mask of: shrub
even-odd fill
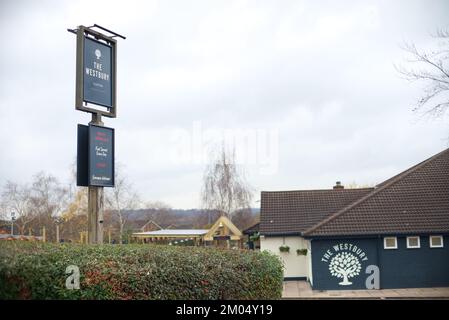
[[[51,244],[36,242],[0,241],[0,299],[278,299],[282,295],[283,268],[280,259],[267,252],[260,252],[194,247],[177,247],[158,245],[101,245]],[[80,271],[80,290],[70,290],[66,288],[65,283],[68,276],[65,272],[68,265],[77,265]]]
[[[257,232],[255,233],[249,237],[249,240],[254,242],[255,241],[259,240],[260,238],[260,234],[261,233]]]

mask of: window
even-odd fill
[[[395,237],[385,237],[384,240],[384,249],[397,249],[397,238]]]
[[[420,237],[418,236],[409,236],[411,237],[407,237],[407,248],[420,248]]]
[[[431,249],[432,248],[442,248],[444,246],[443,241],[443,237],[441,236],[430,236],[430,241],[429,241]]]

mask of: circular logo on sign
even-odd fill
[[[100,60],[101,55],[101,51],[98,49],[95,50],[95,54],[98,60],[99,58]]]

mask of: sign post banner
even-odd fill
[[[90,187],[91,186],[114,187],[114,129],[90,124],[89,127],[89,145],[88,168],[88,182]]]
[[[93,114],[89,126],[78,125],[77,140],[77,186],[88,186],[88,240],[89,244],[103,243],[104,187],[114,187],[114,163],[115,159],[114,152],[115,137],[113,128],[103,127],[102,116],[113,118],[117,117],[116,94],[116,84],[117,42],[114,37],[126,38],[112,31],[95,24],[91,27],[79,26],[76,30],[66,29],[77,35],[76,56],[76,82],[75,109]],[[92,29],[94,28],[107,32],[110,36]]]

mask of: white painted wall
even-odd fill
[[[308,250],[306,258],[307,262],[308,272],[308,279],[311,285],[313,285],[312,260],[312,249],[311,240],[305,240],[307,244],[307,248]]]
[[[265,237],[261,236],[260,241],[261,251],[266,250],[271,252],[281,257],[281,258],[284,263],[284,277],[305,277],[309,278],[309,266],[310,252],[308,252],[306,256],[302,255],[297,255],[296,249],[309,249],[310,247],[309,241],[299,236],[293,237]],[[283,245],[286,245],[290,247],[290,253],[280,252],[279,247]]]

